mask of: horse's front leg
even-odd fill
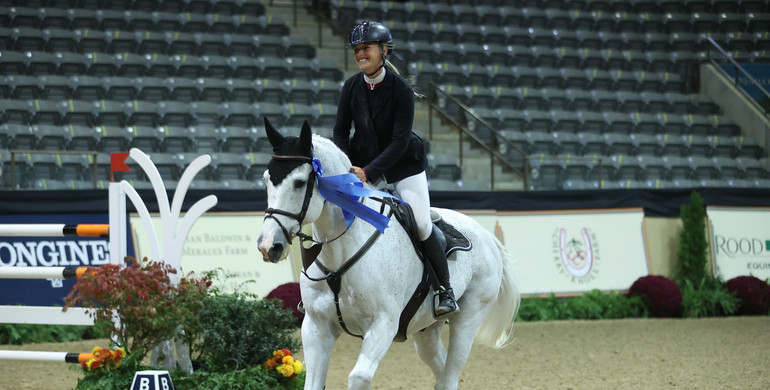
[[[397,323],[388,319],[384,319],[374,323],[373,325],[364,335],[362,346],[359,356],[355,366],[349,375],[348,384],[348,390],[367,390],[371,388],[371,383],[374,375],[380,362],[385,355],[389,348],[397,331]]]
[[[310,316],[306,315],[303,321],[301,330],[304,354],[306,375],[304,389],[307,390],[320,390],[324,389],[328,369],[330,354],[334,344],[340,333],[335,331],[329,326],[328,322],[317,322],[312,320]]]

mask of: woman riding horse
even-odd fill
[[[429,260],[438,277],[439,287],[439,302],[434,311],[437,317],[456,311],[458,307],[451,287],[446,255],[433,226],[430,215],[430,201],[426,176],[427,156],[421,139],[412,130],[415,94],[408,83],[387,59],[393,46],[392,36],[388,28],[377,22],[363,21],[355,26],[350,34],[349,45],[354,50],[354,59],[361,71],[347,80],[342,88],[333,134],[333,141],[350,159],[353,165],[351,171],[363,182],[375,183],[383,178],[390,184],[394,184],[396,194],[413,209],[423,253]],[[355,134],[350,138],[351,122],[355,124]]]

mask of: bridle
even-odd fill
[[[279,209],[269,208],[265,209],[265,219],[273,219],[281,229],[288,243],[292,242],[293,237],[299,237],[301,242],[309,241],[318,244],[323,244],[331,242],[339,238],[348,231],[349,226],[341,233],[337,236],[331,239],[319,241],[308,235],[301,232],[303,222],[306,215],[313,192],[314,186],[318,175],[314,169],[311,169],[307,184],[301,209],[298,214]],[[295,155],[273,155],[272,158],[277,160],[306,162],[312,164],[313,160],[311,157]],[[293,219],[298,222],[297,232],[290,232],[274,214],[282,215]]]
[[[312,238],[300,232],[312,195],[316,178],[316,172],[311,169],[307,184],[301,209],[298,214],[279,209],[269,208],[265,209],[265,219],[273,219],[281,229],[289,244],[294,236]],[[288,230],[274,214],[282,215],[293,219],[298,222],[298,227],[297,232],[293,233]],[[312,158],[307,156],[291,155],[284,156],[280,155],[272,155],[273,159],[289,161],[298,161],[310,163],[312,166]]]

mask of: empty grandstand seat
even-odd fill
[[[50,53],[37,51],[29,51],[24,53],[26,60],[26,70],[27,74],[34,75],[55,74],[58,68],[56,55]]]
[[[589,132],[581,132],[576,134],[581,145],[580,154],[588,156],[593,155],[607,155],[607,140],[601,134]]]
[[[245,158],[247,162],[247,169],[245,173],[246,179],[264,183],[262,179],[264,171],[266,170],[269,162],[272,158],[272,151],[269,153],[254,152],[245,154]]]
[[[118,152],[125,152],[129,150],[130,137],[125,128],[119,127],[101,125],[94,128],[94,129],[98,136],[99,142],[97,148],[98,151],[107,153]],[[97,161],[101,160],[102,164],[108,164],[109,158],[105,160],[98,159]],[[106,178],[103,174],[100,178]]]
[[[612,157],[614,164],[613,181],[638,181],[644,179],[645,175],[643,166],[639,158],[620,154]]]
[[[248,103],[234,102],[225,102],[219,105],[220,111],[220,116],[222,119],[222,124],[225,126],[232,126],[249,127],[256,126],[258,122],[257,121],[258,115],[254,105]]]
[[[219,129],[221,140],[222,138],[222,143],[221,147],[223,151],[234,153],[245,153],[252,152],[257,141],[258,135],[258,129],[254,127],[225,126]]]
[[[187,113],[191,116],[187,119],[191,120],[191,123],[196,125],[209,125],[218,126],[221,122],[220,112],[218,104],[209,102],[197,101],[189,104]]]
[[[38,77],[38,88],[41,98],[51,100],[65,100],[73,98],[71,85],[72,81],[69,77],[56,75],[43,75]]]
[[[189,79],[175,79],[183,81],[174,85],[168,83],[172,99],[188,102],[199,100],[216,103],[221,103],[230,100],[231,87],[234,83],[231,78],[226,80],[214,78],[199,78],[190,82]],[[249,80],[245,85],[252,84]]]
[[[177,126],[161,126],[156,130],[160,139],[160,148],[163,153],[179,153],[192,152],[194,149],[194,145],[193,140],[187,131],[187,127]]]
[[[209,107],[203,102],[195,102],[191,104],[177,101],[161,101],[156,105],[156,109],[158,124],[166,126],[178,126],[183,127],[191,125],[196,119],[195,113],[197,113],[197,107],[202,106]],[[205,115],[202,109],[199,115]]]
[[[652,181],[668,180],[668,169],[665,162],[661,157],[652,155],[640,155],[636,157],[643,168],[643,180]]]
[[[172,77],[164,80],[159,80],[156,89],[158,93],[153,94],[153,99],[158,98],[163,99],[163,92],[167,93],[168,99],[176,101],[189,102],[195,101],[199,99],[204,100],[210,100],[205,97],[199,95],[201,85],[206,79],[194,79]],[[140,92],[140,97],[146,88],[151,87],[147,84]],[[209,79],[213,85],[220,80],[214,79]],[[223,87],[223,92],[225,96],[227,91]]]
[[[579,131],[581,126],[580,120],[577,113],[573,111],[557,110],[551,110],[550,114],[552,122],[552,130],[554,131],[570,133],[575,133]]]
[[[129,144],[131,148],[138,148],[148,153],[153,152],[161,152],[161,138],[157,127],[138,125],[133,125],[126,128],[130,140]]]
[[[43,124],[39,124],[32,126],[32,132],[36,134],[37,140],[36,149],[47,150],[65,150],[68,140],[67,134],[63,131],[63,127],[55,125]]]
[[[10,75],[5,78],[5,82],[10,90],[9,97],[16,99],[38,99],[41,95],[38,88],[38,77],[22,75]]]
[[[169,99],[174,100],[182,100],[180,99],[171,98],[171,88],[176,87],[179,83],[177,78],[143,77],[131,79],[136,94],[136,98],[126,100],[140,99],[155,102],[161,102]],[[185,81],[180,82],[185,84]]]
[[[210,124],[199,124],[188,128],[187,129],[188,133],[192,140],[194,145],[193,150],[198,153],[204,153],[217,152],[221,151],[222,139],[218,128]]]
[[[529,174],[532,180],[531,186],[535,189],[552,190],[561,188],[561,179],[564,166],[564,162],[559,158],[546,155],[540,155],[528,160],[529,168]]]
[[[428,165],[427,174],[430,179],[436,179],[459,180],[462,176],[462,170],[456,158],[443,154],[436,154],[432,153],[428,155]]]
[[[770,177],[764,160],[760,160],[755,158],[745,157],[737,157],[736,161],[741,172],[742,178],[751,179],[764,179]]]
[[[311,106],[315,120],[314,125],[319,128],[333,128],[336,123],[336,113],[337,109],[336,105],[323,103],[316,103]]]
[[[178,181],[180,178],[183,170],[183,166],[175,154],[168,153],[152,153],[148,151],[145,151],[150,159],[158,170],[159,173],[164,182],[169,181]]]
[[[239,153],[233,153],[222,152],[212,155],[213,178],[218,181],[226,179],[245,179],[245,174],[247,167],[247,161],[244,155]]]
[[[75,150],[92,151],[97,150],[99,140],[99,136],[92,127],[69,124],[65,124],[62,128],[66,138],[67,142],[65,149],[70,150]]]

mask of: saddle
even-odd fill
[[[403,227],[408,234],[419,258],[423,264],[424,270],[420,281],[412,296],[400,315],[398,331],[393,341],[402,342],[407,339],[406,334],[407,327],[414,315],[430,292],[431,288],[438,289],[439,282],[430,263],[423,253],[412,208],[407,204],[386,197],[383,202],[389,206],[397,220]],[[472,244],[466,236],[445,220],[435,211],[431,210],[431,218],[440,240],[443,244],[448,261],[449,255],[456,251],[468,251],[472,250]]]
[[[400,202],[389,198],[377,199],[382,202],[383,213],[386,204],[390,209],[388,217],[395,215],[396,219],[404,228],[410,238],[416,253],[423,264],[423,274],[413,294],[400,315],[398,332],[392,341],[401,342],[406,340],[407,326],[432,289],[437,289],[439,284],[433,268],[422,252],[422,247],[412,209],[409,205]],[[341,286],[341,276],[364,255],[381,234],[376,230],[356,253],[336,271],[329,270],[320,263],[316,263],[325,276],[318,278],[313,278],[304,273],[314,262],[321,250],[323,243],[316,243],[309,247],[301,246],[301,250],[303,265],[303,274],[311,280],[316,281],[326,281],[333,293],[335,305],[339,322],[343,330],[352,336],[362,338],[364,337],[350,332],[344,322],[340,309],[338,296]],[[447,256],[457,251],[469,251],[472,247],[470,240],[453,226],[441,218],[439,214],[431,211],[432,221],[439,235],[439,240],[444,243],[445,251]]]

